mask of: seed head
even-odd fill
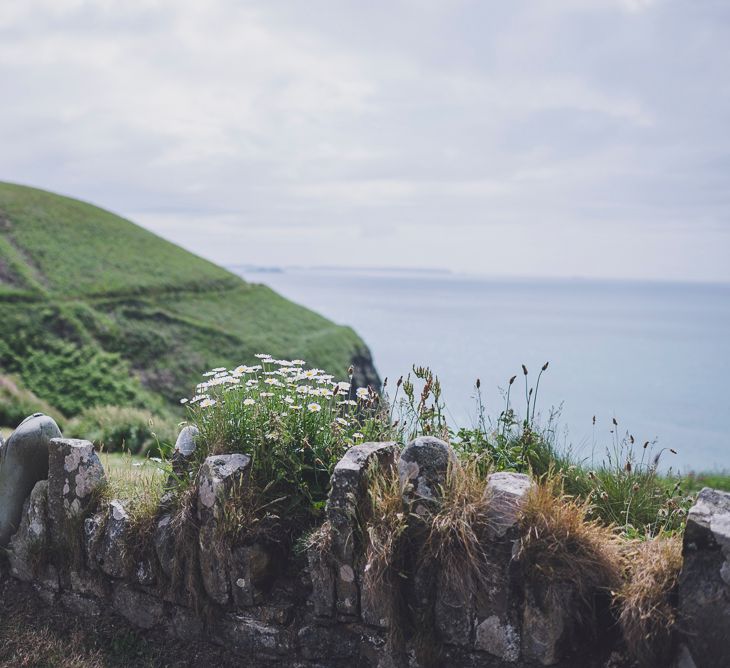
[[[512,385],[514,382],[516,378],[516,376],[512,376],[509,381],[509,385]]]
[[[527,368],[523,363],[522,366],[523,373],[525,376],[528,375],[528,370]]]
[[[543,365],[541,370],[544,371],[546,371],[547,370],[549,365],[549,361]]]

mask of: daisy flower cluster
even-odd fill
[[[262,485],[274,480],[283,480],[293,485],[303,496],[314,502],[325,499],[330,474],[335,465],[349,447],[380,435],[384,427],[377,416],[377,394],[370,388],[353,388],[351,375],[347,380],[339,380],[322,369],[308,368],[305,361],[280,359],[266,354],[258,354],[256,363],[239,365],[234,368],[217,367],[204,374],[192,397],[180,399],[189,408],[190,420],[198,426],[207,452],[242,452],[252,457],[253,472],[260,476]]]

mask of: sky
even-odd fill
[[[4,0],[0,5],[0,180],[32,185],[94,202],[218,263],[273,266],[426,267],[504,277],[567,277],[730,282],[730,4],[724,0],[342,0],[260,1],[212,0]]]

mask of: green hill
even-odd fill
[[[179,397],[188,396],[202,370],[254,360],[255,353],[264,352],[283,357],[302,357],[312,364],[344,376],[350,363],[356,361],[359,384],[379,382],[366,346],[351,328],[339,326],[316,314],[285,299],[265,286],[247,283],[235,275],[111,213],[79,201],[31,188],[0,182],[0,374],[9,375],[69,417],[93,405],[107,404],[141,406],[161,411],[178,405]]]

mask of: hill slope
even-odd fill
[[[264,286],[247,283],[235,275],[111,213],[79,201],[24,186],[0,183],[0,373],[13,374],[30,390],[69,416],[97,404],[142,405],[156,409],[175,406],[180,397],[187,396],[203,370],[253,360],[257,351],[284,357],[299,357],[343,377],[350,362],[357,361],[359,384],[379,382],[366,346],[355,333],[285,299]]]

